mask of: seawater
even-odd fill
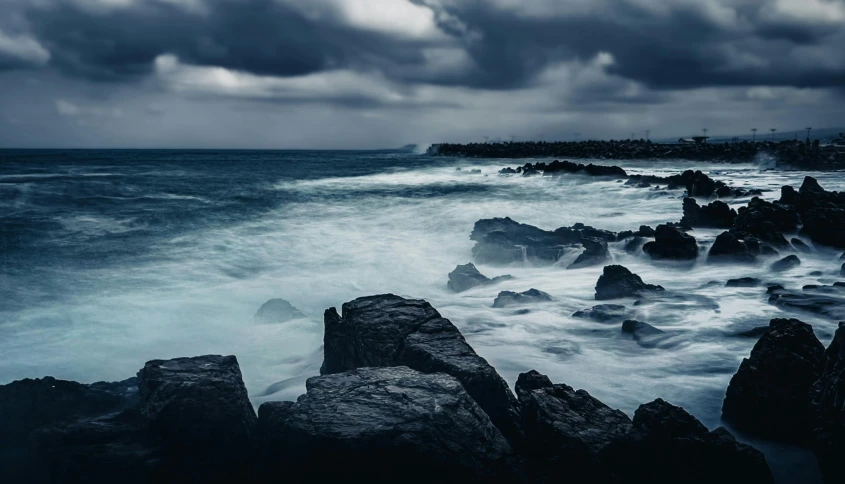
[[[236,151],[10,151],[0,151],[0,383],[46,375],[86,382],[126,379],[150,359],[210,354],[237,354],[253,402],[294,399],[304,391],[304,381],[320,372],[323,310],[361,296],[384,293],[425,299],[460,328],[469,343],[513,385],[518,374],[534,368],[632,415],[638,405],[659,397],[686,408],[711,428],[718,427],[721,402],[729,380],[755,341],[734,336],[736,332],[767,324],[772,317],[797,317],[812,324],[822,343],[828,345],[837,322],[804,314],[785,313],[766,303],[765,288],[724,288],[726,279],[749,276],[791,287],[838,281],[838,252],[817,246],[794,271],[776,274],[768,272],[769,260],[756,266],[708,265],[703,254],[692,267],[652,263],[644,254],[627,254],[620,243],[611,245],[614,262],[667,289],[668,295],[651,304],[632,306],[633,300],[622,300],[639,320],[676,334],[669,346],[645,348],[621,333],[619,326],[571,318],[573,312],[599,304],[592,298],[601,267],[565,270],[577,251],[550,267],[477,265],[487,277],[511,273],[513,280],[456,294],[446,290],[447,274],[457,265],[472,261],[469,234],[478,219],[504,216],[548,230],[580,222],[614,232],[680,220],[683,191],[631,187],[617,181],[573,175],[559,178],[497,175],[499,169],[535,160],[437,158],[396,152]],[[799,186],[805,173],[772,170],[763,165],[726,165],[671,161],[614,161],[630,172],[666,175],[697,168],[733,186],[764,189],[764,199],[777,200],[781,185]],[[532,307],[528,314],[490,307],[499,290],[550,292],[555,301]],[[252,317],[264,301],[284,297],[307,317],[278,325],[254,324]],[[812,173],[826,189],[845,190],[841,172]],[[709,246],[720,230],[692,231],[701,246]],[[807,464],[772,447],[766,451],[795,467]],[[749,197],[727,201],[735,208],[747,204]]]

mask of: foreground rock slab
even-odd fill
[[[840,322],[831,343],[825,352],[821,375],[817,382],[813,384],[810,394],[815,426],[814,435],[814,449],[826,482],[845,482],[845,468],[842,464],[842,457],[845,453],[845,322]]]
[[[517,447],[522,439],[516,399],[501,376],[467,344],[460,332],[449,320],[444,318],[426,301],[402,298],[391,294],[360,298],[343,304],[341,317],[333,307],[325,312],[324,360],[320,374],[333,374],[364,367],[380,367],[403,366],[425,373],[443,372],[457,378],[499,429]]]
[[[267,460],[282,458],[284,464],[278,469],[286,480],[324,482],[353,479],[359,482],[395,482],[409,478],[415,482],[474,482],[505,481],[511,449],[506,440],[457,379],[443,373],[426,374],[404,367],[364,368],[342,373],[311,378],[307,382],[307,392],[293,404],[265,410],[262,405],[262,432],[267,436]]]
[[[821,374],[824,352],[824,347],[816,337],[811,326],[796,319],[772,319],[769,325],[769,330],[762,335],[755,345],[749,358],[743,360],[737,372],[730,381],[722,407],[722,418],[738,429],[765,438],[798,442],[806,441],[813,429],[808,391]]]

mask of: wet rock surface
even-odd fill
[[[662,286],[649,284],[644,283],[641,277],[633,273],[623,266],[617,265],[604,266],[603,274],[597,280],[595,300],[605,300],[632,297],[636,297],[644,294],[661,292],[665,290]]]
[[[650,348],[659,346],[672,336],[672,335],[647,323],[634,320],[627,320],[623,322],[621,329],[623,333],[630,334],[637,343],[646,348]]]
[[[723,263],[751,263],[755,262],[757,257],[760,253],[760,247],[759,243],[756,239],[750,238],[744,240],[740,239],[734,234],[730,232],[723,232],[715,240],[708,253],[708,262]]]
[[[762,281],[758,279],[749,277],[741,277],[743,278],[732,279],[728,280],[725,285],[727,287],[755,287],[760,285]]]
[[[449,320],[444,318],[426,301],[407,299],[389,294],[360,298],[342,305],[342,317],[333,307],[325,312],[324,361],[320,374],[332,374],[364,367],[407,366],[412,369],[426,373],[443,372],[457,378],[499,429],[511,442],[518,445],[521,438],[516,400],[505,382],[494,369],[469,346],[460,332]]]
[[[622,305],[612,304],[601,304],[588,309],[578,311],[573,313],[572,317],[582,319],[590,319],[594,321],[601,322],[621,321],[627,318],[628,312],[626,307]]]
[[[799,266],[801,263],[800,259],[796,255],[791,255],[777,261],[771,265],[770,269],[775,272],[784,272]]]
[[[695,227],[718,228],[731,228],[736,220],[737,214],[735,210],[730,208],[726,203],[717,200],[707,205],[699,206],[696,200],[688,197],[683,199],[683,217],[680,223]]]
[[[694,237],[683,232],[675,227],[667,225],[660,225],[656,228],[655,235],[655,241],[649,242],[643,246],[643,251],[655,260],[673,259],[674,260],[694,260],[698,254],[698,247]]]
[[[800,221],[798,212],[792,206],[778,202],[770,202],[754,197],[746,207],[741,207],[733,226],[729,231],[739,238],[753,237],[777,248],[788,248],[789,244],[782,232],[796,232]]]
[[[458,265],[453,271],[449,273],[447,287],[454,292],[462,292],[470,289],[474,287],[494,284],[508,280],[513,279],[511,275],[505,275],[489,278],[480,273],[473,263],[469,263],[464,265]]]
[[[272,447],[267,449],[268,465],[285,474],[286,479],[320,481],[351,478],[365,482],[392,482],[407,477],[408,469],[414,469],[414,480],[421,482],[447,481],[452,482],[507,480],[507,458],[512,454],[510,446],[485,413],[467,393],[459,381],[443,373],[423,373],[404,367],[364,368],[341,373],[310,378],[307,383],[307,392],[292,405],[267,411],[266,426],[263,430],[271,439]],[[327,455],[331,455],[331,466],[324,461]],[[268,461],[283,455],[281,462]]]
[[[769,328],[756,343],[749,357],[743,360],[737,372],[730,381],[722,407],[722,418],[736,428],[754,435],[772,439],[801,442],[809,437],[813,427],[809,397],[809,389],[821,374],[824,352],[824,347],[815,335],[810,325],[796,319],[772,319]]]
[[[578,269],[603,264],[611,259],[606,240],[592,237],[584,237],[581,242],[585,249],[567,269]]]
[[[830,286],[820,286],[807,291],[788,290],[779,285],[768,287],[769,303],[787,310],[802,311],[830,318],[834,320],[845,320],[845,291],[840,282]]]
[[[493,308],[502,308],[514,306],[520,306],[533,304],[552,301],[552,297],[546,293],[533,288],[521,293],[518,293],[510,291],[503,291],[498,294],[493,303]]]
[[[845,470],[842,466],[842,456],[845,451],[845,322],[840,322],[831,343],[825,351],[819,379],[813,385],[810,392],[810,397],[814,421],[813,446],[826,482],[842,482],[845,477]]]

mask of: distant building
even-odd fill
[[[706,142],[709,137],[705,136],[695,136],[690,138],[681,138],[678,140],[678,144],[702,144],[706,143]]]

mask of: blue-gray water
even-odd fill
[[[638,404],[660,397],[686,407],[711,428],[719,425],[719,412],[726,384],[755,341],[728,336],[739,330],[763,325],[783,312],[767,304],[761,288],[724,289],[726,279],[750,275],[789,286],[834,282],[837,253],[820,247],[793,271],[777,275],[767,273],[768,263],[747,267],[708,266],[702,257],[692,269],[658,265],[613,245],[613,257],[649,282],[663,285],[676,296],[635,308],[638,319],[677,333],[674,346],[648,349],[621,335],[619,327],[571,318],[572,312],[593,306],[593,289],[602,267],[565,271],[574,254],[553,267],[478,267],[488,276],[510,273],[517,278],[494,287],[482,287],[456,295],[446,289],[447,272],[471,259],[469,234],[476,219],[503,216],[549,229],[580,222],[615,231],[680,220],[682,191],[664,192],[577,176],[560,179],[497,176],[498,169],[527,161],[434,158],[395,152],[105,151],[6,151],[0,151],[0,381],[45,375],[84,381],[125,379],[150,359],[213,353],[237,354],[253,401],[294,398],[304,391],[304,379],[319,373],[323,310],[360,296],[387,292],[427,299],[462,330],[471,344],[512,384],[519,373],[534,368],[631,414]],[[776,199],[783,184],[799,185],[804,173],[767,170],[764,162],[756,165],[698,165],[688,162],[619,162],[634,173],[672,173],[698,167],[731,184],[772,190],[763,198]],[[490,307],[497,291],[533,288],[548,292],[556,299],[523,315]],[[256,325],[251,317],[264,301],[283,296],[308,316],[282,325]],[[827,346],[836,323],[801,314]],[[839,173],[815,174],[825,188],[843,190],[845,181]],[[710,245],[718,230],[697,230],[693,233],[702,245]]]

